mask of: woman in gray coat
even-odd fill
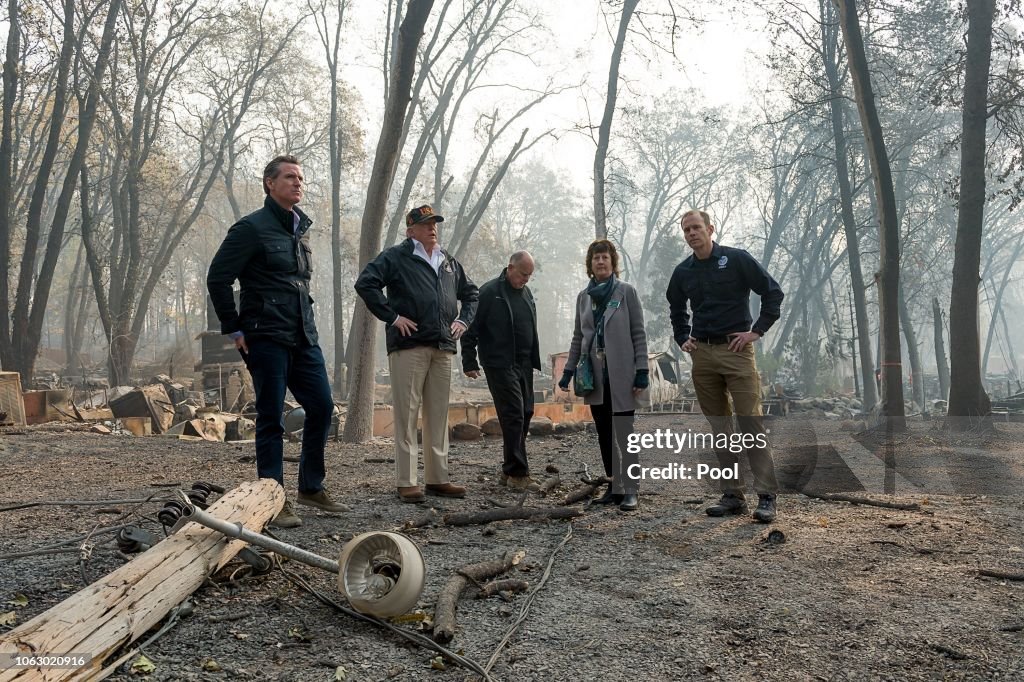
[[[610,241],[602,239],[592,243],[587,251],[586,270],[591,282],[577,297],[574,332],[565,369],[559,385],[563,390],[567,389],[582,354],[589,352],[593,367],[594,390],[584,396],[584,401],[590,408],[597,430],[605,474],[614,480],[605,495],[594,502],[601,504],[618,504],[623,511],[633,511],[638,507],[637,482],[626,475],[629,465],[637,460],[636,454],[628,454],[627,441],[633,430],[634,415],[638,398],[649,386],[647,346],[643,312],[635,287],[619,279],[619,260],[616,248]]]

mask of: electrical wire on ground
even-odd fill
[[[287,579],[308,592],[323,603],[349,616],[361,621],[382,627],[419,646],[430,649],[439,653],[454,663],[479,675],[488,682],[493,682],[493,678],[478,664],[444,647],[425,636],[393,625],[385,621],[358,612],[346,607],[311,585],[299,576],[284,568],[278,559],[278,566]]]
[[[526,619],[529,610],[537,594],[543,587],[550,576],[554,560],[559,551],[566,545],[573,535],[573,527],[570,521],[566,534],[550,555],[544,572],[539,582],[526,598],[515,621],[511,625],[483,669],[489,672],[493,668],[502,650],[508,643],[518,628]]]

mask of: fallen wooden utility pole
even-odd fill
[[[138,557],[43,613],[0,637],[0,658],[7,662],[12,655],[71,659],[79,655],[85,660],[77,667],[27,667],[0,669],[0,681],[36,679],[55,680],[87,680],[102,679],[114,671],[103,666],[105,660],[121,647],[138,639],[203,584],[206,578],[229,562],[246,544],[194,523],[190,523]],[[284,490],[274,480],[263,479],[243,484],[227,493],[206,511],[231,523],[241,523],[247,528],[258,531],[281,510],[285,499]]]

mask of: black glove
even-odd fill
[[[558,386],[561,390],[566,391],[568,390],[570,382],[574,374],[573,370],[564,370],[561,378],[558,383]]]
[[[649,388],[649,370],[637,370],[635,376],[633,386],[641,390]]]

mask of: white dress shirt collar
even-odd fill
[[[418,256],[427,262],[432,268],[437,275],[443,262],[443,256],[440,244],[436,244],[432,253],[428,254],[423,244],[414,238],[410,238],[414,245],[414,255]]]

